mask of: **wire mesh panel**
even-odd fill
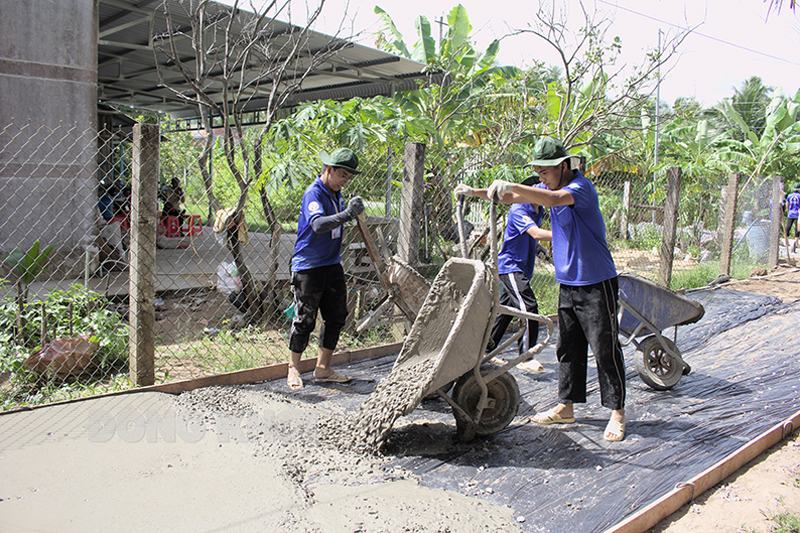
[[[120,142],[121,133],[98,135],[95,128],[76,125],[51,127],[12,123],[0,130],[0,203],[2,210],[0,229],[1,278],[0,295],[0,371],[3,377],[2,400],[5,409],[21,404],[56,400],[120,386],[118,376],[125,376],[128,359],[128,329],[124,316],[115,311],[118,297],[109,277],[98,274],[120,269],[126,261],[122,231],[107,230],[99,211],[100,174],[110,166],[118,176],[129,172],[129,159],[110,147]],[[114,205],[104,206],[107,212],[113,213]],[[119,211],[123,209],[120,196]]]
[[[130,127],[96,131],[93,127],[39,127],[29,124],[9,124],[0,131],[0,234],[2,309],[0,316],[0,396],[4,409],[147,384],[202,377],[286,361],[294,301],[289,281],[302,194],[323,169],[318,153],[349,144],[344,139],[321,135],[289,150],[278,141],[266,143],[253,128],[237,139],[252,157],[246,161],[230,157],[220,138],[208,138],[204,131],[170,125],[142,144]],[[408,311],[394,301],[381,275],[403,274],[422,290],[450,257],[461,255],[453,189],[459,182],[486,188],[494,179],[521,182],[531,174],[523,162],[498,162],[484,147],[435,148],[390,138],[356,145],[360,173],[341,190],[346,200],[358,195],[364,199],[366,234],[353,221],[346,223],[341,254],[348,287],[348,320],[337,350],[367,347],[402,340],[410,324]],[[657,279],[663,235],[665,179],[626,172],[598,172],[586,171],[598,191],[608,242],[618,269]],[[673,271],[674,289],[699,271],[705,284],[719,273],[724,177],[708,179],[699,191],[690,176],[684,180],[680,198]],[[761,258],[754,229],[769,218],[769,182],[755,179],[740,185],[733,250],[734,268],[750,268]],[[467,255],[484,261],[489,259],[488,202],[469,200],[464,214]],[[555,314],[558,296],[549,243],[542,243],[531,283],[542,314]],[[501,236],[509,206],[499,206]],[[304,357],[316,356],[314,335]],[[242,204],[241,218],[230,218]],[[549,214],[542,224],[549,229]]]

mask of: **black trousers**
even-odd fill
[[[292,273],[292,283],[294,295],[295,313],[289,336],[289,349],[296,353],[303,353],[309,342],[309,338],[315,327],[318,310],[321,315],[323,322],[319,337],[319,347],[335,350],[341,331],[345,324],[347,316],[347,289],[342,264],[333,265],[300,271]]]
[[[785,237],[787,238],[791,236],[792,229],[794,229],[794,238],[798,238],[799,230],[800,230],[800,226],[798,226],[798,218],[788,218],[786,227],[785,232]]]
[[[499,275],[502,286],[502,291],[500,297],[500,304],[538,315],[538,302],[526,276],[521,272],[508,273]],[[528,319],[526,331],[518,341],[518,350],[520,355],[537,344],[539,330],[539,322]],[[491,334],[492,346],[498,346],[514,317],[508,315],[498,314],[495,320]]]
[[[621,345],[619,341],[619,327],[617,314],[618,298],[618,281],[616,277],[590,286],[560,286],[558,313],[559,335],[556,350],[559,367],[559,398],[562,403],[586,403],[588,347],[592,348],[596,364],[602,405],[610,409],[623,409],[625,404],[625,367]]]

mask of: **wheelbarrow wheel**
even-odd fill
[[[506,372],[487,384],[489,405],[482,412],[480,420],[472,427],[471,421],[462,419],[456,416],[459,437],[463,440],[470,440],[474,435],[485,436],[497,433],[509,425],[517,413],[520,401],[520,395],[519,388],[515,379],[512,375]],[[481,394],[481,389],[472,371],[468,372],[457,381],[452,394],[452,399],[474,420]],[[494,369],[495,365],[483,365],[480,372],[484,375]]]
[[[644,383],[656,390],[662,391],[671,389],[677,384],[684,372],[683,364],[668,353],[655,336],[649,336],[640,343],[636,352],[635,365],[637,372]],[[668,339],[663,338],[668,348],[677,352],[677,348],[673,342]]]

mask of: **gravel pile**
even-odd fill
[[[185,392],[176,399],[190,422],[203,425],[206,430],[222,435],[229,435],[230,439],[252,445],[253,455],[268,457],[279,461],[282,473],[297,487],[304,487],[310,482],[321,481],[343,483],[363,483],[371,478],[381,481],[409,478],[408,473],[394,468],[384,468],[386,460],[361,447],[353,446],[353,421],[345,414],[338,414],[264,390],[256,386],[212,387]]]

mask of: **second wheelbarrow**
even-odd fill
[[[683,375],[689,374],[691,367],[684,361],[677,346],[677,326],[698,322],[704,316],[704,308],[700,303],[652,281],[632,274],[622,273],[618,275],[619,285],[619,331],[626,339],[621,341],[624,347],[633,342],[637,348],[635,362],[636,370],[640,377],[647,385],[656,390],[668,390],[675,386]],[[670,327],[675,327],[673,341],[664,336],[661,331]]]

